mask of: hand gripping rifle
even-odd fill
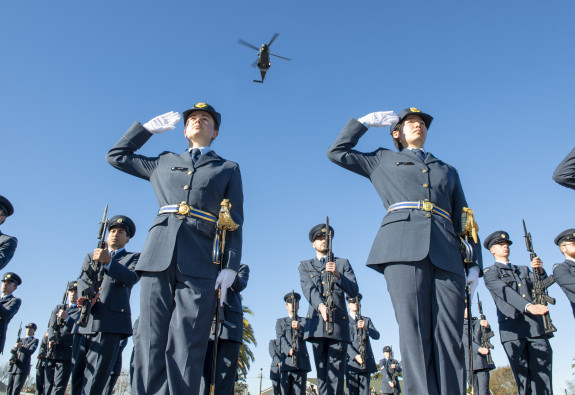
[[[534,282],[532,292],[532,299],[534,304],[539,304],[547,306],[548,303],[555,306],[556,300],[548,295],[547,288],[556,282],[553,275],[549,276],[543,280],[541,278],[541,268],[533,268]],[[524,235],[527,249],[530,254],[531,261],[537,256],[533,249],[531,234],[526,229],[525,221],[523,219]],[[557,330],[553,323],[548,312],[543,315],[543,321],[545,333],[551,333]]]
[[[86,282],[89,286],[82,291],[81,297],[86,299],[82,300],[80,314],[77,323],[78,326],[82,327],[86,327],[88,323],[92,307],[99,292],[104,278],[103,265],[99,262],[89,258],[82,268],[82,272],[86,274]],[[97,248],[102,249],[106,248],[106,234],[108,223],[107,215],[108,205],[106,205],[98,233],[98,241]]]
[[[56,346],[60,343],[60,341],[64,327],[65,327],[65,321],[58,316],[58,313],[56,313],[56,318],[51,326],[52,331],[52,335],[49,337],[48,342],[50,346],[47,353],[47,358],[53,358]],[[67,310],[67,306],[66,301],[68,293],[69,282],[67,282],[65,292],[62,301],[61,305],[58,306],[58,310],[59,309]]]
[[[461,218],[461,229],[462,227],[461,240],[462,254],[464,258],[465,268],[466,273],[469,274],[470,267],[473,262],[473,249],[469,241],[469,237],[473,239],[474,243],[478,244],[478,226],[475,221],[473,211],[469,208],[463,207]],[[468,362],[469,382],[472,389],[473,387],[473,362],[472,339],[471,294],[471,287],[469,283],[466,283],[466,289],[465,287],[466,297],[467,319],[468,354],[469,356]]]
[[[366,368],[366,340],[367,334],[365,328],[357,328],[358,344],[358,348],[359,354],[362,360],[360,366],[362,370]],[[363,321],[363,317],[361,313],[361,304],[358,295],[357,300],[357,313],[358,317],[357,321]],[[364,324],[365,326],[365,321]]]
[[[16,363],[18,359],[18,354],[20,345],[22,341],[21,337],[22,327],[22,323],[21,321],[17,336],[17,340],[15,345],[11,352],[12,355],[9,361],[10,366]]]
[[[391,376],[391,380],[394,384],[393,390],[393,394],[399,394],[398,382],[397,377],[398,377],[398,373],[396,368],[393,368],[392,371]],[[398,362],[393,359],[393,351],[390,345],[390,359],[389,357],[390,362],[390,366],[394,364],[396,364],[396,362]]]
[[[36,369],[44,368],[45,366],[46,359],[47,355],[47,339],[43,338],[43,340],[40,345],[39,350],[37,357],[37,360]]]
[[[327,317],[326,326],[326,331],[328,335],[332,335],[334,331],[334,318],[335,302],[333,298],[333,293],[336,281],[335,275],[332,272],[326,271],[326,278],[327,282],[326,297]],[[325,228],[326,236],[326,245],[327,251],[326,258],[326,262],[334,262],[334,257],[332,249],[332,233],[330,229],[329,222],[329,217],[326,217],[326,230]]]
[[[291,328],[292,332],[292,342],[291,346],[292,350],[292,362],[293,366],[297,368],[297,357],[299,350],[299,330],[296,328]],[[291,298],[293,315],[292,321],[298,321],[299,325],[298,312],[299,304],[295,297],[295,293],[292,288]]]
[[[494,347],[489,340],[495,335],[489,326],[486,328],[480,325],[481,333],[481,348],[494,349]],[[477,294],[478,301],[477,303],[480,316],[480,320],[486,320],[486,316],[483,314],[482,303],[479,298],[479,294]],[[486,357],[488,364],[493,365],[493,360],[490,351]]]
[[[214,239],[213,252],[213,263],[219,265],[219,273],[223,268],[223,261],[225,249],[226,231],[234,231],[240,226],[235,223],[231,217],[230,210],[232,206],[228,199],[223,199],[220,206],[220,210],[218,220],[216,227],[216,234]],[[212,366],[210,388],[210,395],[214,394],[216,374],[217,352],[218,342],[220,333],[220,329],[224,319],[223,307],[221,305],[221,286],[217,292],[217,302],[213,329],[214,337]]]

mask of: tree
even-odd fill
[[[490,378],[490,389],[493,395],[517,395],[518,393],[516,382],[513,374],[509,365],[497,368],[491,371]]]
[[[250,344],[257,345],[254,333],[253,328],[249,322],[244,315],[243,322],[243,341],[240,350],[239,358],[238,363],[238,378],[243,379],[246,377],[250,367],[251,363],[254,359],[254,355],[249,346]],[[244,314],[254,315],[250,308],[244,305],[243,310]]]

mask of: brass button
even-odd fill
[[[311,278],[315,277],[313,276],[315,275],[310,275]]]
[[[428,219],[429,217],[430,219],[431,215],[430,213],[426,213],[425,215]]]
[[[122,314],[124,311],[124,309],[121,309]]]
[[[521,296],[525,298],[527,296],[524,294]]]
[[[321,273],[323,274],[324,272],[322,269]]]
[[[430,186],[426,183],[425,182],[422,186],[425,188],[429,187]]]
[[[189,170],[191,171],[187,171],[189,172],[186,174],[191,175],[193,174],[193,171]]]
[[[187,186],[186,184],[183,188],[184,190],[188,190],[189,188],[188,184]]]
[[[98,297],[97,302],[100,302],[100,299]]]
[[[326,295],[324,292],[323,294],[324,298]]]
[[[521,286],[521,283],[519,283],[518,286]]]
[[[427,173],[429,171],[427,169],[423,169],[422,171],[423,173]]]
[[[345,320],[346,317],[344,315],[343,319]]]
[[[323,284],[325,285],[325,282],[323,280],[322,283]]]

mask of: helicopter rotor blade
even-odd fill
[[[257,66],[257,62],[259,61],[255,60],[257,61],[255,61],[250,65],[254,68],[258,67]]]
[[[274,35],[268,44],[268,47],[271,46],[271,45],[274,41],[279,35],[279,33],[275,33]]]
[[[241,39],[239,39],[238,42],[240,44],[248,47],[253,49],[257,51],[259,51],[259,48]]]
[[[271,56],[273,56],[286,60],[291,61],[291,58],[288,58],[273,54],[270,53]]]

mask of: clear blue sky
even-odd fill
[[[2,363],[7,362],[19,322],[35,321],[43,332],[52,309],[59,301],[67,280],[77,277],[85,253],[95,248],[97,228],[105,203],[110,205],[110,215],[126,214],[136,221],[137,233],[127,249],[140,252],[157,206],[150,184],[115,170],[105,162],[104,155],[135,119],[142,122],[169,110],[182,111],[199,101],[207,101],[223,114],[220,135],[212,146],[217,153],[240,164],[244,181],[245,215],[243,262],[251,266],[251,278],[243,300],[256,314],[251,318],[259,344],[248,380],[252,393],[258,392],[258,373],[263,367],[264,387],[269,386],[267,341],[273,337],[275,320],[285,314],[282,296],[293,288],[300,290],[297,263],[314,255],[306,233],[328,215],[335,229],[334,252],[352,261],[364,299],[363,314],[371,316],[383,337],[373,345],[379,360],[384,344],[399,350],[397,327],[383,277],[363,265],[385,210],[369,181],[329,163],[324,153],[349,118],[380,110],[400,110],[413,105],[435,116],[425,149],[458,168],[469,205],[475,210],[482,238],[496,229],[506,229],[514,241],[511,258],[516,265],[529,263],[522,239],[521,218],[525,219],[532,233],[535,248],[548,270],[563,259],[552,240],[563,229],[574,227],[572,203],[575,194],[550,180],[554,168],[575,144],[573,123],[574,3],[567,1],[397,2],[285,1],[17,1],[0,3],[0,118],[2,178],[0,192],[13,202],[17,211],[0,229],[20,239],[15,257],[4,271],[16,271],[25,281],[15,294],[23,299],[22,308],[10,324]],[[558,392],[571,377],[573,318],[568,301],[557,285],[549,292],[558,299],[550,314],[559,331],[553,340],[554,386]],[[258,46],[279,32],[271,51],[294,60],[274,59],[264,85],[251,82],[260,75],[251,65],[257,52],[236,43],[239,37]],[[176,130],[152,137],[140,153],[153,156],[164,150],[181,152],[187,147],[181,123]],[[386,129],[370,129],[357,148],[366,152],[393,145]],[[494,304],[483,284],[479,288],[487,316],[497,330]],[[497,334],[493,358],[498,366],[508,364]],[[138,286],[133,290],[133,319],[139,314]],[[492,264],[486,250],[485,266]]]

